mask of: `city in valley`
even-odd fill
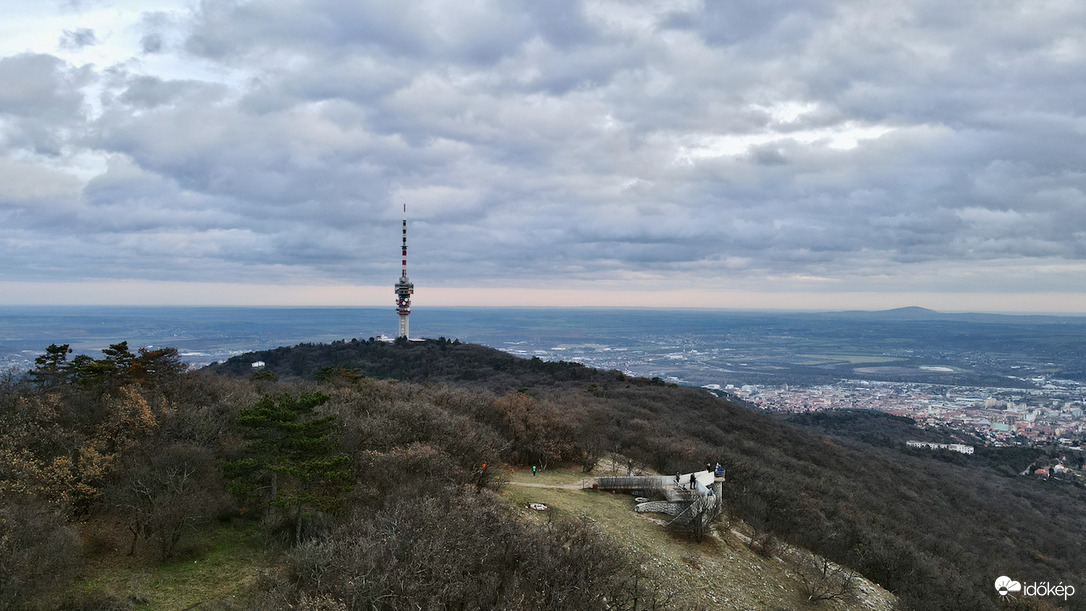
[[[868,409],[911,418],[924,427],[945,428],[970,434],[989,445],[1053,445],[1086,450],[1086,384],[1076,380],[1053,378],[1042,375],[1010,379],[1016,386],[987,386],[945,383],[930,380],[958,371],[946,366],[919,366],[915,372],[925,381],[909,381],[845,378],[824,381],[774,382],[773,375],[751,375],[758,383],[726,382],[706,382],[720,351],[690,350],[653,355],[643,350],[568,346],[556,351],[566,358],[599,367],[612,367],[634,374],[658,377],[672,383],[695,383],[715,393],[731,395],[759,408],[775,412],[800,413],[839,409]],[[724,379],[743,378],[740,367],[725,367],[719,372]],[[869,367],[867,373],[878,374],[878,367]],[[897,377],[908,375],[903,370],[895,372]],[[770,372],[786,378],[779,370]],[[743,368],[750,368],[750,363],[742,363]]]
[[[738,315],[682,333],[627,335],[589,343],[570,342],[557,345],[528,341],[505,347],[526,356],[570,360],[682,384],[701,386],[717,394],[728,394],[767,411],[797,413],[842,409],[868,409],[911,418],[923,427],[957,430],[986,445],[1056,446],[1086,450],[1086,374],[1083,370],[1083,352],[1086,348],[1086,321],[1080,318],[938,314],[926,310],[910,309],[880,313]]]
[[[1086,450],[1086,420],[1082,417],[1086,398],[1086,387],[1075,381],[1037,379],[1038,388],[1030,389],[938,385],[940,384],[854,380],[842,380],[836,383],[809,387],[744,385],[738,388],[731,384],[724,390],[769,411],[804,412],[845,408],[874,410],[911,418],[923,427],[945,427],[969,433],[991,445],[1055,445]]]

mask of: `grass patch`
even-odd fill
[[[539,470],[536,476],[532,475],[530,467],[513,469],[504,474],[507,481],[513,482],[552,485],[565,485],[578,484],[586,480],[592,480],[601,474],[595,472],[584,475],[578,468],[562,466],[545,470]]]
[[[87,560],[86,575],[74,586],[79,593],[100,592],[111,593],[133,601],[138,609],[184,609],[211,601],[226,601],[245,594],[248,586],[254,583],[262,565],[262,538],[259,524],[245,523],[239,526],[217,525],[189,536],[189,543],[181,548],[176,558],[167,563],[155,564],[142,557],[127,557],[123,549],[105,550]]]
[[[510,502],[518,507],[525,518],[535,521],[544,522],[552,519],[565,520],[587,520],[599,528],[608,537],[616,541],[633,553],[648,553],[652,550],[668,549],[674,546],[683,546],[685,542],[675,540],[659,522],[645,514],[636,514],[633,510],[635,504],[632,495],[588,490],[571,490],[509,486],[503,489],[503,494]],[[540,512],[526,508],[527,503],[542,503],[548,506],[548,511]]]

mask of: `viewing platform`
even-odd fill
[[[722,487],[725,480],[722,473],[719,477],[709,470],[674,476],[614,476],[597,478],[595,487],[601,490],[624,492],[650,499],[637,505],[634,510],[640,513],[664,513],[675,516],[675,521],[686,524],[704,524],[707,520],[720,514],[722,507]]]

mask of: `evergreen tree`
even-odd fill
[[[103,393],[109,393],[130,382],[132,378],[132,369],[136,356],[129,349],[127,340],[102,349],[104,357],[100,359],[93,359],[85,355],[78,355],[72,362],[74,376],[81,387],[96,390]]]
[[[50,388],[62,386],[68,382],[72,372],[72,362],[67,360],[67,355],[73,352],[69,344],[51,344],[46,350],[45,354],[38,356],[35,360],[36,367],[28,373],[37,386],[44,388]]]
[[[314,410],[330,398],[327,394],[302,392],[298,398],[285,393],[275,397],[267,394],[251,408],[241,410],[236,422],[248,430],[249,443],[245,449],[246,458],[226,464],[227,475],[237,478],[265,473],[271,476],[271,507],[293,508],[295,512],[295,542],[300,541],[303,507],[332,513],[341,508],[351,487],[352,470],[350,455],[335,452],[338,444],[334,436],[337,425],[337,415],[318,416]]]
[[[133,381],[145,386],[157,386],[165,382],[174,380],[187,370],[187,365],[181,361],[177,348],[168,347],[157,349],[140,348],[129,366],[130,377]]]

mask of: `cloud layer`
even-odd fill
[[[1013,293],[1074,292],[1086,279],[1086,69],[1086,5],[1074,0],[1031,0],[974,3],[829,1],[619,2],[271,0],[182,2],[137,3],[85,1],[41,15],[27,14],[18,40],[0,49],[0,281],[146,280],[150,281],[392,285],[397,274],[400,204],[409,205],[412,277],[419,286],[653,291],[732,287],[746,291]]]

